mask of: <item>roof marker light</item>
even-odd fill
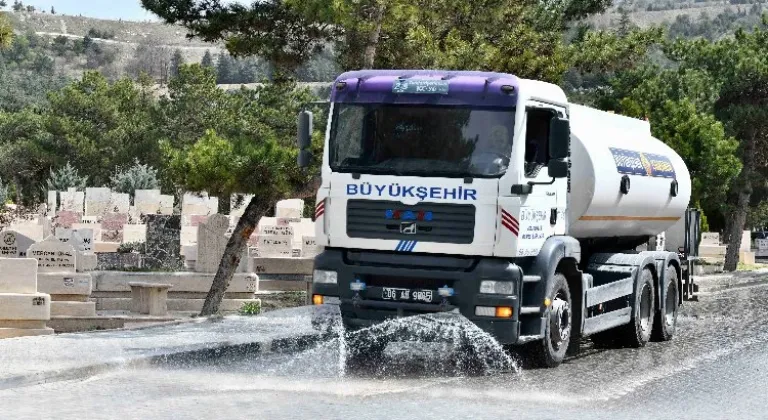
[[[515,88],[511,85],[502,85],[500,89],[501,89],[502,92],[506,94],[510,94],[514,93]]]
[[[347,83],[345,81],[341,81],[336,83],[336,89],[338,90],[342,90],[346,87]]]

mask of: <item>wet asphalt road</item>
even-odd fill
[[[340,377],[339,343],[331,342],[298,354],[270,354],[255,360],[239,360],[181,367],[173,366],[118,370],[87,378],[0,391],[0,419],[100,419],[109,418],[132,419],[174,418],[193,419],[237,418],[351,418],[378,419],[401,418],[484,418],[697,419],[768,419],[768,308],[768,286],[758,286],[703,295],[700,302],[686,302],[678,321],[677,335],[671,343],[651,343],[641,350],[625,349],[597,350],[585,342],[581,354],[556,369],[509,372],[477,377],[463,377],[412,364],[389,361],[382,374],[354,371]]]

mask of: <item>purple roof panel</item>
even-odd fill
[[[342,73],[335,82],[345,81],[347,86],[342,90],[332,89],[331,101],[342,103],[380,103],[490,106],[510,107],[515,105],[518,80],[515,76],[502,73],[467,71],[411,70],[366,70]],[[437,80],[444,79],[449,82],[448,94],[431,94],[393,93],[392,88],[396,80],[401,77],[412,79],[430,79]],[[515,93],[509,94],[500,91],[503,85],[515,86]]]

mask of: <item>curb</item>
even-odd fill
[[[143,355],[124,361],[113,361],[48,372],[40,372],[29,375],[19,375],[0,379],[0,390],[24,387],[69,380],[84,379],[99,374],[123,368],[137,368],[161,365],[172,365],[177,368],[191,365],[195,363],[215,361],[223,358],[246,357],[257,357],[262,354],[274,352],[297,352],[305,350],[320,341],[321,335],[310,334],[301,336],[271,340],[263,342],[243,343],[236,344],[227,342],[206,344],[201,346],[194,346],[171,349],[165,354]]]

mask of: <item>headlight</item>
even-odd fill
[[[491,294],[501,294],[510,295],[514,293],[514,282],[505,282],[499,281],[485,280],[481,281],[480,288],[480,293]]]
[[[313,275],[313,283],[333,284],[337,284],[337,272],[333,271],[318,270],[314,270]]]

